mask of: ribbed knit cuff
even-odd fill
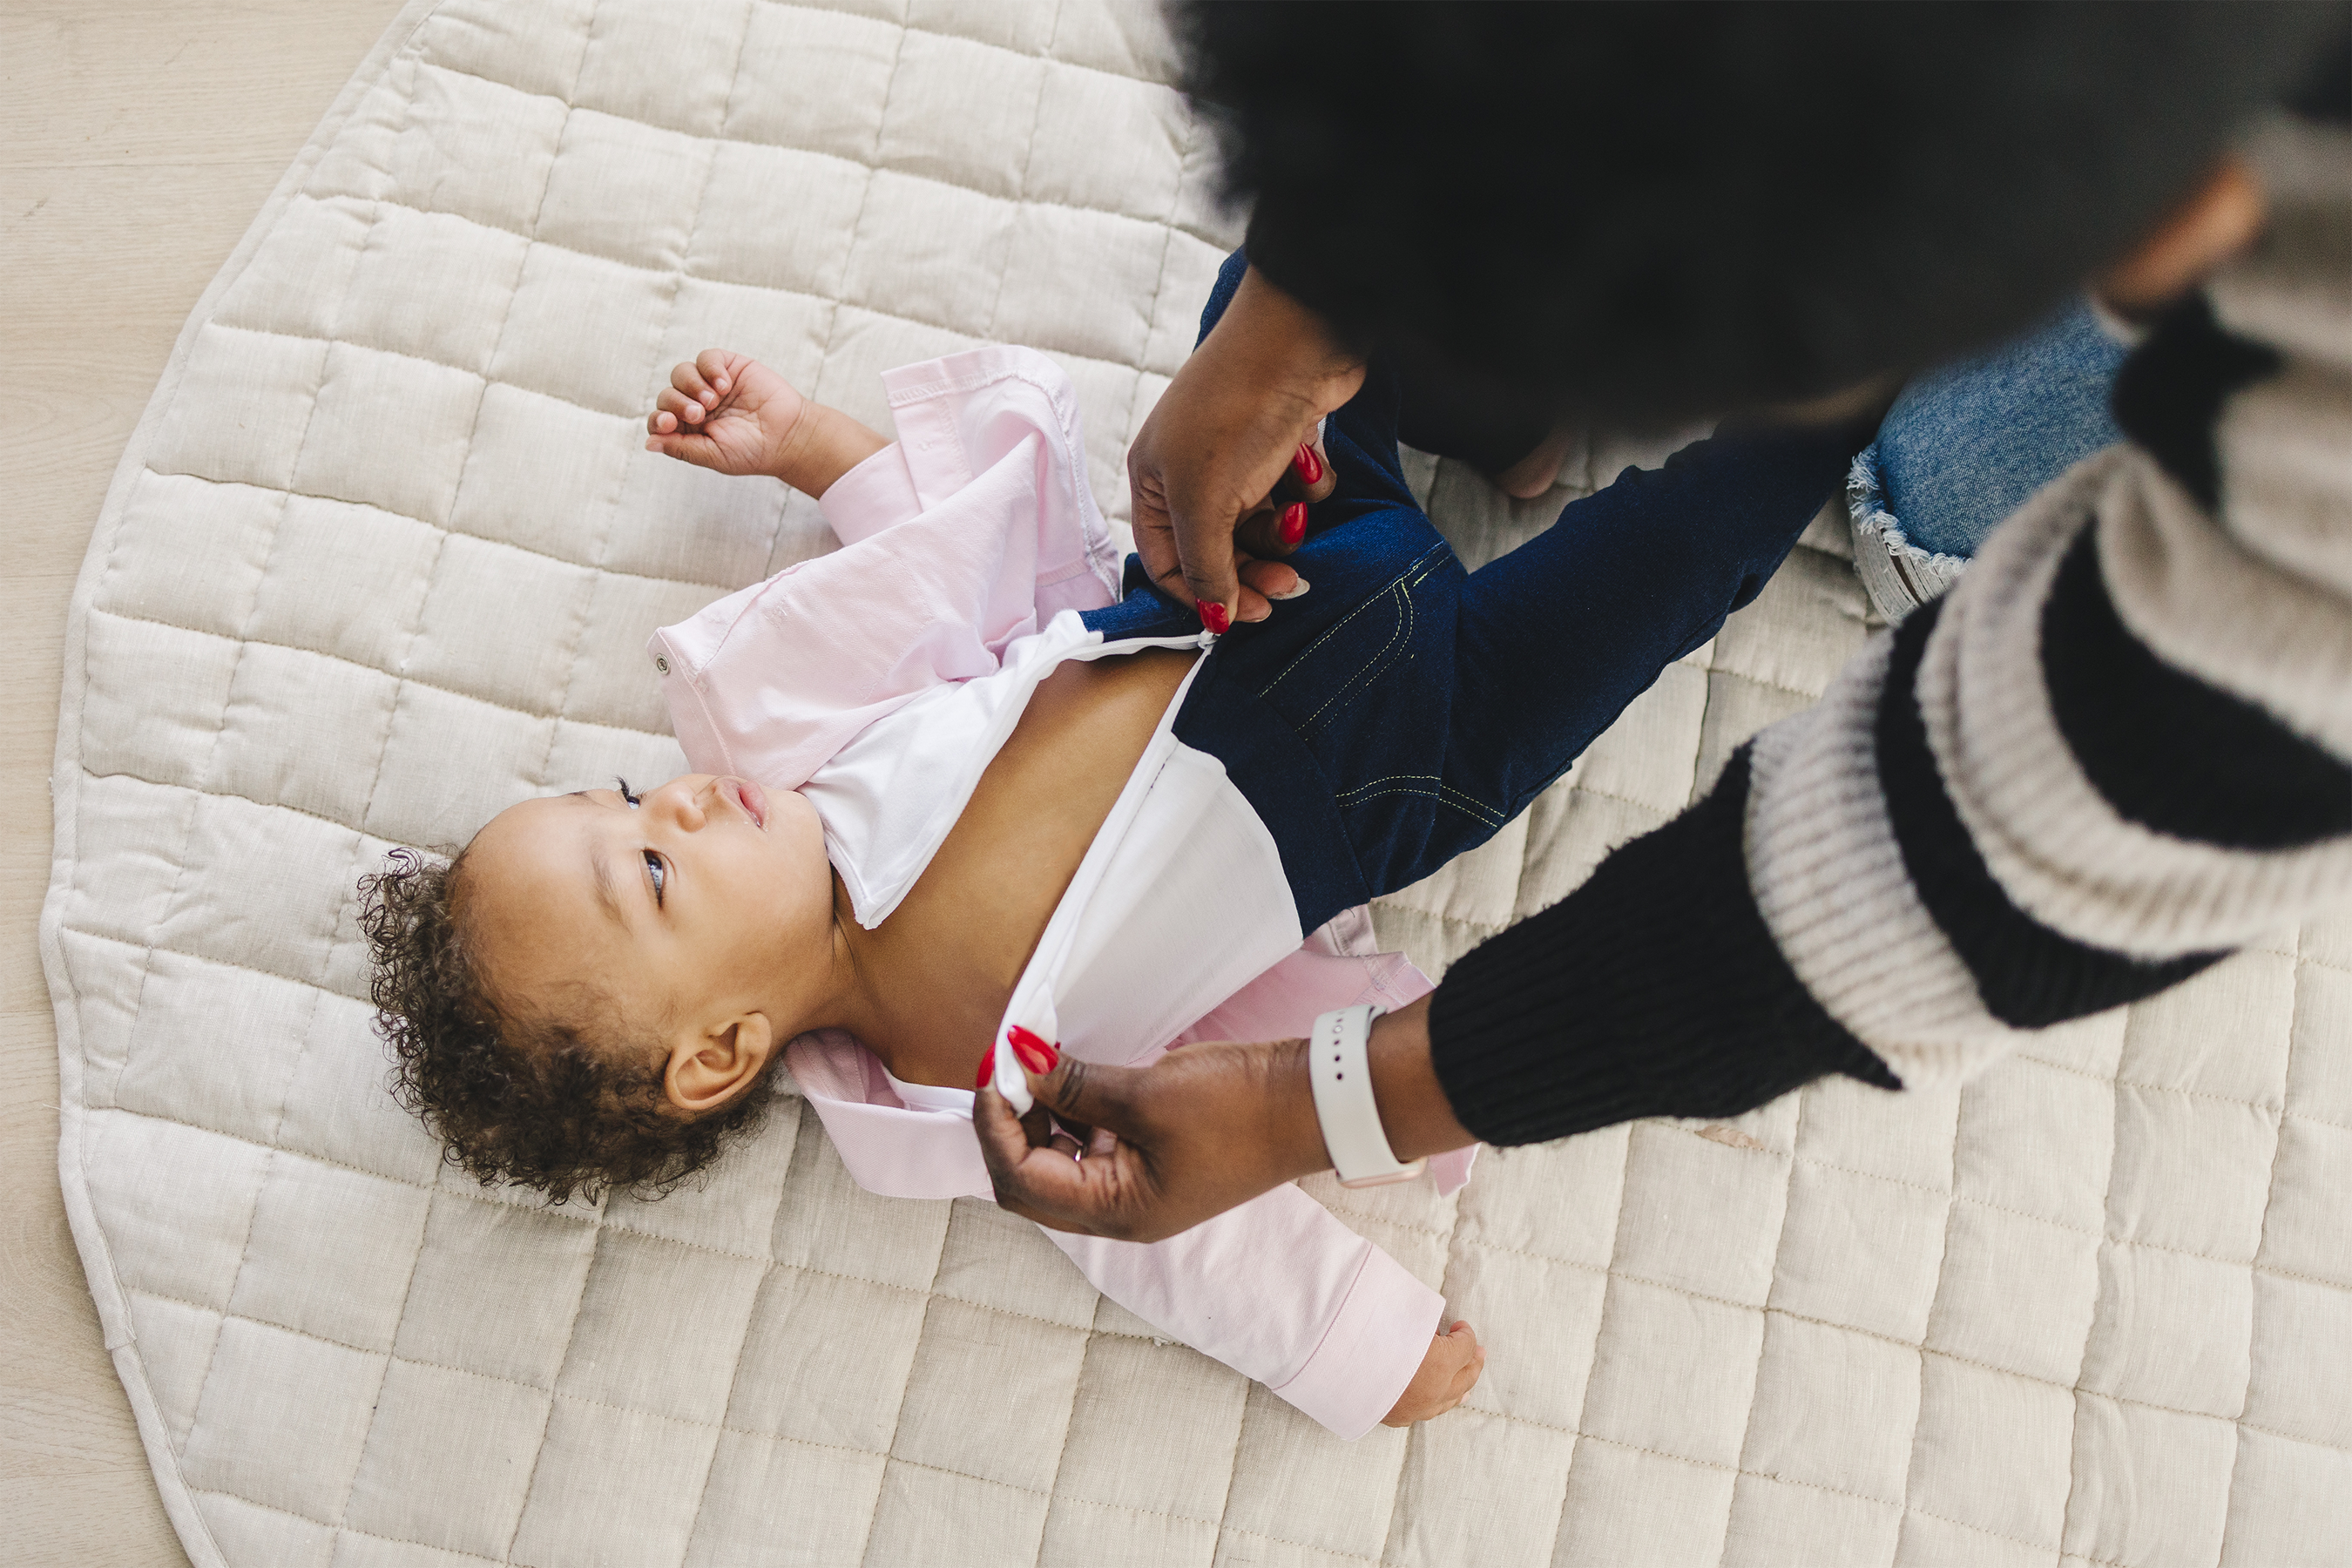
[[[1833,1071],[1891,1089],[1902,1085],[1883,1061],[1827,1014],[1799,981],[1772,940],[1749,890],[1743,849],[1750,753],[1743,745],[1706,799],[1661,829],[1620,847],[1566,900],[1500,934],[1455,963],[1433,997],[1429,1024],[1434,1068],[1460,1121],[1486,1142],[1503,1145],[1546,1141],[1643,1116],[1731,1117]]]

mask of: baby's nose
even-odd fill
[[[717,780],[709,775],[684,775],[657,792],[666,814],[680,827],[687,831],[698,831],[706,820],[710,795],[717,787]]]

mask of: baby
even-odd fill
[[[1220,637],[1118,560],[1088,491],[1072,388],[1043,355],[994,347],[889,373],[898,444],[803,396],[752,360],[714,350],[677,369],[648,423],[651,448],[727,473],[776,478],[817,498],[845,547],[739,593],[653,638],[654,663],[693,773],[637,795],[624,784],[520,803],[496,816],[448,866],[404,854],[366,886],[377,1001],[403,1091],[470,1173],[569,1194],[673,1187],[757,1122],[769,1074],[783,1060],[861,1185],[898,1196],[987,1194],[964,1087],[1011,1053],[1041,1071],[1063,1050],[1133,1065],[1193,1040],[1299,1036],[1320,1012],[1365,1001],[1397,1007],[1430,988],[1407,962],[1374,950],[1363,905],[1493,836],[1658,673],[1755,590],[1844,471],[1846,439],[1807,435],[1708,441],[1580,503],[1522,551],[1468,574],[1412,501],[1394,448],[1395,378],[1379,365],[1266,509],[1291,553],[1244,569],[1275,614]],[[1438,1296],[1296,1188],[1286,1188],[1150,1247],[1048,1232],[1103,1291],[1166,1331],[1244,1372],[1346,1437],[1450,1410],[1477,1379],[1485,1357],[1465,1323],[1439,1328]],[[1659,605],[1647,638],[1584,635],[1579,607],[1635,592]],[[1468,1152],[1431,1164],[1443,1191],[1467,1177]]]

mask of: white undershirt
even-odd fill
[[[1301,943],[1296,909],[1273,837],[1215,758],[1177,741],[1171,728],[1199,663],[1170,701],[1127,784],[1089,847],[1015,987],[1003,1023],[1022,1025],[1087,1060],[1122,1063],[1156,1049]],[[871,930],[894,911],[928,866],[1040,683],[1065,659],[1118,656],[1151,647],[1204,647],[1207,637],[1105,641],[1067,610],[1037,633],[1010,644],[997,673],[931,689],[856,735],[802,786],[824,824],[829,858],[842,877],[858,923]],[[969,1111],[970,1091],[898,1085],[902,1098],[958,1095],[960,1104],[919,1107]]]

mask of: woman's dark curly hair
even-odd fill
[[[576,1194],[593,1203],[613,1189],[654,1198],[673,1190],[760,1124],[770,1096],[760,1084],[717,1111],[689,1118],[668,1105],[661,1070],[663,1055],[653,1041],[600,1037],[579,1019],[621,1020],[623,1010],[585,984],[573,988],[572,1017],[502,1005],[494,996],[465,917],[466,855],[441,859],[404,848],[393,850],[383,869],[361,879],[361,925],[371,949],[377,1030],[394,1053],[391,1092],[444,1142],[444,1159],[488,1185],[503,1181],[538,1188],[559,1205]]]
[[[2338,4],[1549,5],[1386,4],[1345,5],[1179,0],[1188,87],[1220,137],[1228,197],[1255,204],[1247,248],[1259,270],[1360,342],[1492,391],[1501,405],[1567,407],[1664,422],[1822,394],[1988,344],[2019,330],[2127,250],[2198,184],[2237,126],[2341,48],[2347,9]]]

